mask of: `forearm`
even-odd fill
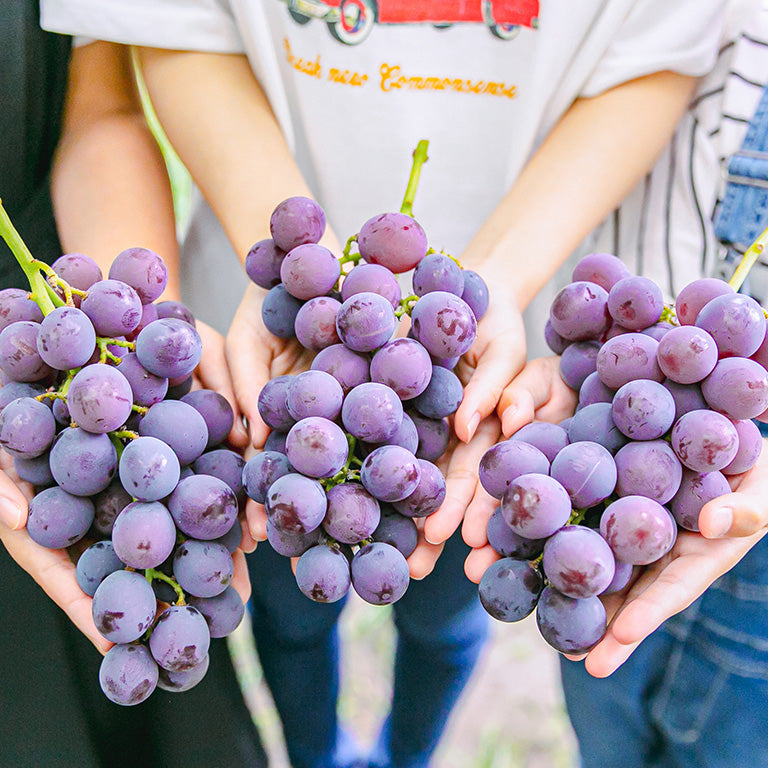
[[[646,174],[669,139],[690,98],[695,82],[692,78],[669,72],[661,72],[626,83],[595,97],[576,101],[536,152],[504,199],[472,240],[462,259],[465,266],[477,266],[487,280],[513,279],[519,306],[523,309],[577,246]]]

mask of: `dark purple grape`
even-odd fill
[[[214,540],[216,542],[224,546],[231,555],[241,546],[243,538],[243,530],[239,520],[236,520],[227,532],[223,535]]]
[[[46,391],[41,385],[32,383],[11,381],[0,387],[0,412],[12,401],[21,398],[29,397],[34,398]]]
[[[31,539],[42,546],[51,549],[63,549],[80,540],[88,532],[94,517],[94,507],[90,500],[72,495],[57,486],[39,492],[29,503],[29,513],[26,526]]]
[[[438,419],[446,417],[455,413],[463,399],[463,388],[461,382],[455,374],[451,371],[439,366],[432,366],[429,383],[425,390],[414,399],[413,405],[421,414],[429,418]]]
[[[174,576],[184,591],[198,597],[213,597],[222,593],[231,582],[234,572],[233,559],[225,546],[217,542],[188,539],[177,548],[173,560]],[[123,519],[124,513],[118,519],[118,523]]]
[[[607,386],[601,381],[597,370],[586,377],[579,390],[579,409],[597,403],[610,403],[612,402],[615,391]]]
[[[617,428],[612,415],[612,407],[610,403],[600,402],[579,409],[574,415],[570,421],[567,432],[569,441],[574,442],[588,441],[600,444],[614,455],[627,441],[627,437]]]
[[[419,460],[407,450],[399,446],[387,445],[376,449],[369,454],[364,461],[361,468],[361,482],[368,492],[381,501],[389,502],[400,501],[411,495],[417,489],[421,474]]]
[[[314,351],[319,351],[339,343],[339,338],[336,328],[336,320],[341,303],[335,299],[327,296],[321,296],[311,299],[301,306],[296,316],[294,327],[295,334],[298,341],[304,348]]]
[[[208,475],[218,478],[227,484],[235,494],[240,505],[246,499],[243,484],[243,469],[246,462],[237,452],[224,448],[203,453],[193,464],[193,469],[196,474]]]
[[[168,380],[168,388],[166,396],[166,399],[180,400],[191,391],[194,376],[190,375],[187,377],[181,377],[173,378]]]
[[[196,323],[193,313],[185,305],[180,302],[172,300],[165,300],[154,305],[156,309],[158,319],[169,318],[176,318],[182,320],[195,327]]]
[[[572,525],[562,529],[549,538],[544,547],[542,565],[550,584],[561,593],[571,598],[588,598],[602,593],[611,583],[615,570],[615,558],[604,538],[597,532],[585,527]]]
[[[370,381],[369,368],[369,361],[366,355],[354,352],[341,344],[336,344],[320,351],[311,363],[311,369],[324,371],[332,375],[340,384],[345,395],[352,389],[360,384]]]
[[[172,554],[176,540],[176,530],[173,519],[165,506],[158,502],[145,503],[136,501],[127,505],[115,519],[112,534],[112,541],[116,554],[126,565],[139,570],[158,567]]]
[[[262,303],[262,320],[266,328],[275,336],[286,339],[294,337],[295,333],[295,324],[302,302],[290,295],[282,284],[278,284],[269,290]]]
[[[572,507],[568,492],[557,480],[544,474],[528,473],[519,476],[510,483],[502,499],[501,508],[505,522],[519,535],[531,539],[546,538],[567,523],[571,515]]]
[[[408,565],[402,553],[394,547],[382,542],[373,542],[362,547],[355,553],[351,567],[351,577],[352,585],[359,596],[365,601],[375,605],[384,605],[393,603],[400,599],[407,589],[410,579]]]
[[[288,390],[295,377],[290,375],[283,375],[272,379],[266,383],[259,394],[258,401],[259,414],[266,425],[273,429],[287,432],[295,424],[295,420],[288,411],[287,404]]]
[[[607,307],[608,294],[601,286],[586,281],[572,282],[563,288],[556,296],[551,305],[549,317],[553,330],[566,340],[575,341],[597,339],[610,327],[610,318]]]
[[[358,247],[363,258],[369,263],[382,265],[396,274],[408,271],[416,266],[426,254],[427,240],[423,229],[415,219],[403,213],[384,213],[370,219],[362,225],[358,238]]]
[[[286,407],[291,417],[296,421],[312,416],[317,416],[334,421],[341,411],[344,394],[341,386],[333,376],[325,372],[316,370],[311,370],[300,373],[291,380],[287,388]]]
[[[572,282],[585,281],[596,283],[608,292],[619,280],[632,276],[626,265],[617,256],[607,253],[595,252],[584,256],[574,268],[572,275]]]
[[[211,637],[216,638],[224,637],[232,633],[239,625],[244,615],[245,607],[237,591],[231,586],[227,586],[223,592],[213,597],[205,598],[191,596],[188,602],[203,615],[208,625]]]
[[[217,392],[207,389],[201,389],[190,392],[182,397],[181,401],[194,407],[204,418],[208,431],[208,438],[207,449],[220,444],[228,437],[234,423],[234,412],[227,399]]]
[[[267,518],[278,529],[287,533],[302,534],[309,533],[320,526],[326,514],[327,504],[326,494],[319,482],[297,473],[289,473],[278,478],[268,489],[265,507]]]
[[[417,458],[435,462],[443,455],[449,446],[451,434],[451,428],[447,419],[430,419],[422,416],[413,410],[408,413],[416,428],[418,436],[418,447],[415,454]]]
[[[180,467],[178,459],[170,446],[155,437],[143,436],[132,440],[125,448],[119,460],[119,477],[124,488],[137,500],[147,502],[157,501],[166,497],[176,488],[180,475]]]
[[[141,331],[151,323],[159,319],[159,317],[156,306],[153,304],[149,303],[142,305],[142,313],[140,321],[136,328],[124,337],[129,341],[135,341]],[[186,319],[181,321],[186,323]],[[172,319],[176,320],[177,318],[173,317]],[[194,328],[196,326],[190,326]]]
[[[158,667],[158,678],[157,687],[167,692],[176,693],[184,692],[196,686],[204,677],[207,672],[209,665],[209,655],[207,654],[201,662],[191,669],[182,671],[174,672]]]
[[[386,440],[378,443],[359,443],[364,457],[373,450],[384,445],[396,445],[404,448],[412,453],[417,454],[419,443],[419,436],[413,420],[407,413],[404,412],[402,422],[394,434]]]
[[[137,405],[150,406],[163,400],[168,391],[168,379],[154,375],[148,371],[141,365],[132,351],[122,356],[118,369],[128,381],[133,395],[133,400]]]
[[[464,281],[462,270],[454,260],[445,254],[434,252],[423,257],[415,267],[412,279],[414,294],[421,297],[430,292],[439,291],[449,292],[461,298],[464,288]]]
[[[609,544],[617,559],[635,565],[645,565],[656,561],[671,549],[676,539],[676,526],[671,514],[655,500],[641,496],[625,496],[607,506],[600,523],[600,532]]]
[[[666,378],[662,383],[665,388],[671,393],[675,402],[675,422],[684,414],[694,410],[708,409],[708,406],[701,392],[701,388],[698,384],[686,385],[681,385]]]
[[[538,602],[536,616],[539,629],[546,642],[561,653],[572,654],[582,654],[591,649],[604,635],[607,624],[605,607],[597,596],[581,599],[567,597],[551,587],[545,587]]]
[[[642,442],[631,442],[619,450],[615,456],[617,471],[616,493],[620,496],[639,495],[654,499],[661,504],[665,504],[678,492],[683,472],[682,465],[672,449],[665,440],[653,440]]]
[[[339,549],[329,545],[320,544],[310,548],[300,556],[296,566],[296,578],[297,584],[302,593],[314,601],[324,603],[333,603],[344,597],[349,590],[350,582],[350,567],[346,558]]]
[[[332,476],[341,470],[345,463],[349,452],[349,445],[346,435],[337,424],[321,417],[308,417],[296,423],[290,430],[286,439],[286,454],[292,466],[299,472],[310,477],[321,478]]]
[[[82,553],[78,559],[76,567],[76,577],[78,584],[87,595],[92,597],[101,583],[108,575],[124,568],[124,564],[116,554],[111,541],[99,541],[92,545]]]
[[[420,298],[413,307],[411,318],[414,337],[425,347],[430,354],[440,358],[448,358],[462,355],[469,350],[476,336],[476,319],[468,305],[459,297],[443,291],[435,291]]]
[[[121,643],[130,643],[141,637],[154,621],[156,610],[156,598],[148,581],[139,573],[123,570],[119,570],[107,576],[98,587],[93,597],[92,612],[94,623],[98,631],[110,642]]]
[[[354,267],[344,278],[341,288],[342,300],[345,301],[355,294],[367,292],[378,294],[388,299],[394,309],[398,308],[402,295],[400,287],[394,274],[386,267],[376,264],[361,263]]]
[[[276,246],[273,239],[269,238],[257,242],[251,248],[246,256],[244,265],[247,275],[254,283],[267,290],[280,283],[280,266],[287,253]]]
[[[139,435],[157,438],[170,447],[176,455],[180,465],[189,465],[202,454],[208,444],[208,432],[205,420],[198,410],[188,403],[181,401],[163,401],[152,405],[144,416],[139,426]]]
[[[117,452],[109,437],[104,434],[93,434],[79,428],[71,427],[63,430],[57,437],[50,451],[50,466],[52,474],[58,485],[70,493],[80,496],[91,496],[104,490],[110,483],[117,469]]]
[[[596,371],[597,356],[600,346],[597,342],[573,342],[563,351],[560,362],[560,373],[562,380],[572,389],[578,392],[588,376]]]
[[[559,335],[553,328],[551,320],[549,319],[545,323],[544,335],[547,345],[554,354],[561,355],[564,351],[572,342]]]
[[[489,304],[489,290],[487,285],[482,277],[478,273],[471,270],[464,269],[462,272],[463,280],[463,289],[460,295],[463,300],[467,303],[478,321],[486,314]]]
[[[178,528],[189,537],[207,540],[217,539],[229,531],[237,518],[238,508],[236,496],[226,483],[210,475],[193,475],[180,481],[168,500],[168,508]]]
[[[613,285],[608,293],[607,307],[612,318],[624,328],[634,331],[640,331],[658,322],[664,307],[663,298],[660,288],[651,279],[641,276],[630,276],[620,280]]]
[[[343,303],[338,312],[336,322],[337,333],[343,344],[355,352],[365,352],[372,351],[385,344],[393,335],[396,325],[396,318],[391,304],[386,298],[375,293],[363,292],[352,296]]]
[[[433,373],[433,368],[429,354],[419,342],[408,338],[398,338],[386,344],[378,350],[371,360],[370,369],[371,380],[393,389],[401,400],[408,400],[422,394],[427,388]],[[456,378],[451,372],[441,368],[440,371]]]
[[[134,331],[141,321],[142,313],[142,304],[139,295],[131,286],[120,280],[109,279],[97,282],[89,288],[87,297],[82,300],[80,308],[90,319],[95,329],[97,335],[112,338],[129,334]]]
[[[730,486],[724,474],[719,471],[701,473],[685,470],[682,474],[682,480],[676,493],[669,504],[669,509],[678,525],[682,528],[695,532],[699,531],[698,521],[700,512],[704,505],[710,501],[722,495],[730,493]]]
[[[397,393],[384,384],[373,382],[368,382],[359,385],[349,392],[344,400],[341,412],[342,421],[346,430],[355,437],[368,443],[381,443],[392,437],[400,426],[403,418],[403,407]]]
[[[615,560],[615,568],[614,577],[609,585],[600,595],[614,594],[623,590],[629,583],[633,574],[633,565],[617,560]]]
[[[292,468],[286,456],[276,452],[266,450],[261,453],[255,455],[244,465],[242,473],[242,482],[246,493],[248,497],[261,504],[265,502],[268,489],[275,480],[291,472]]]
[[[151,303],[161,295],[166,286],[168,278],[168,270],[162,258],[157,254],[145,248],[136,247],[125,250],[118,254],[110,266],[109,278],[122,281],[134,288],[141,300],[142,304]]]
[[[50,469],[48,453],[44,453],[38,457],[30,459],[14,458],[14,468],[20,479],[31,484],[37,488],[43,488],[54,484],[54,479]]]
[[[72,418],[65,399],[57,398],[53,401],[52,412],[56,423],[62,426],[70,426],[72,422]]]
[[[319,204],[312,199],[300,196],[294,196],[283,201],[272,212],[270,220],[270,232],[275,243],[278,247],[287,252],[299,245],[309,243],[318,243],[322,236],[326,225],[325,214]]]
[[[79,427],[95,434],[101,434],[115,430],[124,425],[132,410],[133,396],[129,382],[114,366],[98,363],[81,369],[72,379],[67,394],[67,404],[72,417]]]
[[[0,445],[12,456],[24,459],[33,459],[45,453],[51,445],[56,431],[55,419],[49,407],[32,397],[20,397],[7,404],[0,413]]]
[[[158,667],[145,646],[132,644],[118,644],[110,649],[101,662],[99,673],[100,687],[109,700],[121,706],[134,706],[146,700],[158,685]]]
[[[444,477],[436,465],[422,459],[418,459],[420,471],[420,478],[415,490],[403,500],[393,502],[394,509],[401,514],[413,518],[417,518],[429,516],[440,508],[446,496],[446,486]]]
[[[284,454],[285,456],[285,448],[287,436],[287,432],[271,431],[267,437],[264,446],[264,451],[272,451]]]
[[[210,633],[205,619],[197,609],[189,605],[181,606],[172,605],[158,616],[149,640],[149,646],[153,657],[159,666],[170,671],[182,671],[190,669],[202,662],[208,652],[210,643]]]
[[[497,499],[501,499],[513,481],[521,475],[532,473],[548,474],[550,465],[546,456],[536,447],[520,440],[507,440],[495,445],[484,454],[479,464],[479,480],[484,489],[492,496]]]
[[[490,545],[500,555],[518,560],[532,560],[538,557],[543,551],[544,545],[547,539],[527,539],[517,534],[504,520],[501,509],[497,508],[490,517],[487,527],[487,537]]]
[[[305,533],[294,533],[282,530],[275,526],[268,518],[266,528],[268,542],[277,553],[286,557],[298,557],[310,548],[324,539],[322,526]]]
[[[480,600],[487,613],[499,621],[514,622],[521,620],[532,613],[536,606],[544,586],[544,581],[540,572],[528,563],[510,558],[504,558],[493,563],[484,573],[479,585],[479,594]]]
[[[41,326],[38,322],[26,321],[17,321],[6,326],[0,333],[0,367],[12,381],[23,382],[35,382],[46,378],[52,373],[52,369],[43,361],[38,352],[37,341]]]
[[[95,531],[104,536],[111,536],[115,520],[125,507],[132,502],[132,497],[123,488],[118,479],[113,481],[93,499],[95,510],[95,516],[93,526]]]
[[[0,291],[0,332],[9,325],[18,321],[28,321],[36,323],[42,322],[43,314],[36,302],[29,298],[30,292],[19,288],[5,288]]]
[[[348,544],[356,544],[371,536],[380,522],[380,510],[378,501],[372,496],[358,483],[346,482],[328,489],[327,495],[328,505],[326,514],[322,524],[328,535],[340,542]]]
[[[199,362],[202,351],[202,343],[197,330],[184,321],[176,318],[165,318],[156,320],[145,327],[137,336],[135,351],[138,360],[145,369],[158,376],[170,379],[190,375]]]
[[[96,340],[96,335],[93,325],[87,315],[76,307],[57,307],[45,317],[40,325],[37,341],[38,352],[45,363],[55,369],[66,370],[79,367],[87,363],[94,351]]]
[[[409,557],[415,549],[418,542],[418,532],[415,522],[410,518],[399,514],[384,505],[382,509],[381,520],[372,535],[373,540],[386,543],[398,549],[405,558]]]

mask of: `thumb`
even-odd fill
[[[9,477],[4,472],[0,472],[0,522],[12,530],[18,530],[22,528],[26,525],[27,515],[27,503],[25,498],[21,492]]]
[[[768,526],[768,507],[765,503],[764,499],[748,494],[737,492],[721,496],[707,503],[702,509],[699,516],[699,530],[705,538],[744,537],[757,533]]]

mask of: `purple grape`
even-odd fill
[[[236,520],[227,532],[213,541],[224,546],[231,555],[241,546],[243,538],[243,530],[239,520]]]
[[[158,567],[172,554],[176,540],[176,529],[172,518],[166,507],[158,502],[145,503],[138,501],[127,505],[115,519],[112,534],[112,541],[117,555],[126,565],[139,570]]]
[[[502,498],[512,482],[522,475],[533,473],[545,475],[549,473],[549,460],[539,449],[523,441],[510,439],[493,446],[482,457],[479,467],[479,480],[484,489],[497,500]]]
[[[487,527],[487,537],[490,545],[500,555],[518,560],[532,560],[538,557],[543,551],[544,545],[547,539],[527,539],[517,534],[505,521],[502,514],[501,508],[497,508],[490,517]]]
[[[156,309],[158,319],[169,318],[173,317],[184,321],[194,327],[196,326],[194,315],[185,305],[180,302],[172,300],[165,300],[154,305]]]
[[[168,500],[168,508],[178,528],[185,534],[193,538],[207,540],[217,539],[229,531],[237,517],[238,508],[236,496],[226,483],[219,479],[208,475],[193,475],[180,481]]]
[[[699,382],[711,373],[718,360],[718,349],[715,341],[709,333],[696,326],[678,326],[667,332],[659,343],[657,355],[659,366],[668,379],[681,384],[690,384]]]
[[[362,547],[355,553],[351,567],[351,577],[352,585],[359,596],[365,601],[375,605],[384,605],[393,603],[400,599],[407,589],[410,579],[407,562],[401,552],[394,547],[383,542],[373,542]]]
[[[50,470],[49,459],[49,453],[44,453],[38,457],[30,459],[14,458],[14,468],[20,479],[31,484],[37,488],[44,488],[54,484],[53,476]]]
[[[724,474],[719,471],[701,473],[685,470],[678,490],[669,504],[670,511],[679,526],[687,530],[697,532],[699,531],[698,521],[700,512],[704,505],[713,499],[731,492],[728,481]]]
[[[415,426],[418,436],[418,446],[415,454],[417,458],[433,462],[438,460],[445,452],[449,446],[451,434],[451,427],[447,419],[430,419],[422,416],[414,411],[410,411],[409,415]]]
[[[341,412],[342,421],[346,430],[355,437],[369,443],[381,443],[392,437],[402,422],[403,412],[402,404],[396,392],[384,384],[373,382],[367,382],[359,385],[349,392],[344,400]]]
[[[131,387],[127,379],[114,367],[106,364],[98,363],[81,369],[72,379],[67,394],[67,403],[71,416],[82,429],[97,434],[101,434],[115,430],[124,425],[132,410],[133,398]]]
[[[499,621],[514,622],[521,620],[532,613],[535,608],[544,587],[544,581],[540,572],[528,563],[510,558],[504,558],[493,563],[484,573],[479,585],[479,595],[481,603],[488,614]]]
[[[0,367],[12,381],[23,382],[30,382],[39,381],[49,376],[53,370],[40,358],[37,346],[38,337],[41,325],[31,321],[17,321],[6,326],[0,333]]]
[[[600,444],[612,454],[616,453],[621,447],[627,443],[627,437],[619,430],[614,421],[612,413],[612,404],[603,402],[598,402],[579,409],[572,418],[568,426],[567,435],[570,442],[588,441]]]
[[[558,334],[553,328],[551,320],[549,318],[546,322],[544,332],[545,341],[552,352],[557,355],[561,355],[571,342]]]
[[[414,294],[421,297],[430,292],[443,291],[461,297],[464,290],[464,280],[461,267],[451,258],[441,253],[434,252],[424,256],[415,267],[412,278]]]
[[[392,306],[386,298],[370,292],[363,292],[352,296],[343,303],[338,312],[336,321],[337,333],[344,345],[356,352],[372,351],[383,345],[391,338],[396,326],[396,320]]]
[[[245,607],[237,591],[231,586],[227,586],[223,592],[215,596],[207,598],[191,596],[188,602],[202,614],[208,625],[211,638],[220,638],[231,634],[240,624],[244,615]]]
[[[7,404],[0,413],[0,445],[12,456],[24,459],[33,459],[45,453],[51,446],[56,430],[55,420],[50,408],[32,397],[20,397]]]
[[[610,318],[607,308],[608,293],[599,285],[585,281],[578,281],[565,286],[556,296],[552,303],[549,317],[553,330],[568,341],[579,341],[599,338],[610,326]]]
[[[30,292],[19,288],[7,288],[0,290],[0,331],[13,323],[20,321],[28,321],[39,324],[43,319],[43,314],[36,302],[29,298]]]
[[[202,343],[197,330],[184,321],[176,318],[165,318],[156,320],[145,327],[137,336],[135,351],[138,360],[145,369],[158,376],[170,379],[190,375],[200,360],[202,349]]]
[[[562,594],[572,598],[588,598],[602,593],[611,583],[615,570],[615,559],[609,546],[599,533],[583,526],[569,526],[557,532],[548,539],[544,547],[542,564],[550,584]]]
[[[140,435],[156,438],[171,448],[176,455],[179,465],[189,465],[202,454],[208,444],[208,431],[203,415],[187,402],[170,400],[157,403],[151,406],[143,417],[139,427]]]
[[[567,597],[551,587],[545,587],[539,599],[536,615],[538,628],[548,644],[560,652],[567,654],[582,654],[591,649],[605,634],[607,623],[606,611],[598,596],[580,599]]]
[[[288,391],[295,377],[291,375],[283,375],[272,379],[266,383],[259,394],[258,401],[258,409],[263,422],[272,429],[287,432],[296,422],[288,410],[287,403]]]
[[[277,452],[285,455],[285,448],[287,436],[287,432],[271,431],[267,437],[264,444],[264,450]]]
[[[390,502],[401,501],[411,495],[418,486],[421,474],[419,460],[407,450],[399,446],[386,445],[372,451],[363,462],[361,469],[361,481],[366,490],[372,495],[381,501]]]
[[[105,536],[111,536],[115,520],[125,507],[132,502],[132,497],[123,488],[118,479],[113,481],[93,499],[95,510],[95,516],[93,526],[98,533]]]
[[[0,412],[12,401],[21,398],[29,397],[34,398],[46,391],[41,385],[32,383],[11,381],[0,387]]]
[[[340,262],[327,248],[313,243],[298,245],[288,253],[282,262],[280,269],[281,280],[287,292],[295,298],[301,300],[307,300],[327,294],[334,286],[340,275]]]
[[[158,668],[146,646],[131,644],[119,644],[111,648],[102,660],[99,671],[100,688],[110,701],[121,706],[133,706],[145,701],[155,689],[158,684]]]
[[[122,281],[113,279],[98,281],[89,288],[87,297],[82,300],[80,308],[90,319],[96,331],[97,335],[110,338],[129,335],[139,325],[142,315],[142,304],[138,293],[129,285]]]
[[[602,595],[614,594],[623,590],[629,583],[633,574],[633,566],[629,564],[615,559],[615,571],[614,576],[611,582],[601,594]]]
[[[159,317],[156,306],[150,303],[142,305],[142,313],[140,321],[136,328],[124,337],[129,341],[135,341],[141,331],[151,323],[159,319]],[[181,320],[181,322],[188,322],[185,320]],[[168,318],[171,319],[177,320],[177,318]],[[196,326],[189,326],[193,328]]]
[[[487,285],[482,277],[478,273],[471,270],[464,269],[462,272],[463,280],[463,289],[460,295],[463,300],[467,303],[478,321],[486,314],[489,304],[489,290]]]
[[[735,457],[728,465],[721,470],[724,475],[730,475],[739,474],[747,471],[755,465],[760,455],[763,445],[761,433],[757,425],[752,420],[740,420],[734,422],[738,437],[739,448]]]
[[[766,318],[760,305],[752,298],[744,294],[729,293],[713,299],[702,308],[696,319],[696,326],[708,331],[715,340],[721,357],[741,356],[750,357],[760,348],[766,333]]]
[[[234,423],[234,412],[227,399],[217,392],[207,389],[199,389],[184,395],[181,401],[193,407],[203,416],[208,430],[208,448],[221,444],[227,437]]]
[[[646,565],[658,560],[672,548],[676,539],[676,528],[674,520],[668,511],[657,502],[649,498],[635,495],[622,497],[607,506],[600,522],[600,532],[611,548],[616,558],[633,565]]]
[[[640,276],[630,276],[620,280],[613,285],[610,290],[607,303],[608,310],[613,319],[624,328],[635,331],[640,331],[658,322],[664,307],[663,297],[660,288],[650,279]]]
[[[632,276],[626,265],[617,256],[607,253],[595,252],[584,256],[574,268],[571,281],[586,281],[596,283],[608,291],[620,280]]]
[[[640,379],[628,382],[617,391],[612,404],[612,415],[614,423],[623,434],[634,440],[654,440],[665,434],[673,424],[675,413],[675,404],[671,393],[658,382]]]
[[[320,417],[308,417],[296,423],[290,430],[286,439],[286,454],[292,466],[299,472],[310,477],[319,478],[329,477],[337,473],[345,464],[349,451],[349,445],[345,434],[340,427],[330,420]]]
[[[401,400],[409,400],[422,394],[427,388],[433,375],[433,368],[429,354],[419,342],[408,338],[398,338],[386,344],[378,350],[371,360],[370,369],[371,380],[393,389]],[[440,371],[456,378],[452,373],[441,368]]]
[[[412,328],[414,336],[427,350],[430,354],[443,359],[462,355],[469,350],[476,336],[476,320],[469,306],[459,297],[443,291],[435,291],[420,298],[412,310]]]
[[[72,418],[65,399],[57,398],[53,401],[52,410],[51,408],[56,423],[62,426],[69,426],[72,422]]]
[[[267,290],[280,283],[280,266],[287,253],[276,246],[273,239],[269,238],[259,241],[253,245],[246,256],[244,267],[249,278],[259,286]]]
[[[676,300],[675,307],[677,318],[681,325],[694,325],[701,310],[711,300],[720,296],[734,293],[733,289],[728,283],[716,278],[703,278],[694,281],[683,288],[679,293]]]
[[[340,384],[345,395],[353,388],[363,383],[370,381],[369,368],[369,360],[365,355],[354,352],[341,344],[336,344],[320,351],[311,363],[311,369],[323,371],[332,375]]]
[[[124,563],[118,558],[110,541],[99,541],[92,545],[81,554],[77,561],[76,572],[76,577],[78,584],[87,595],[92,597],[103,580],[112,573],[124,568]]]
[[[289,473],[278,478],[268,489],[265,507],[268,521],[282,532],[298,534],[308,533],[319,527],[325,517],[327,506],[326,494],[319,482],[296,473]]]
[[[650,326],[642,330],[641,333],[650,336],[660,342],[665,337],[668,332],[677,326],[665,321],[661,321]]]
[[[520,536],[530,539],[538,539],[548,537],[568,522],[573,508],[567,491],[557,480],[544,474],[529,473],[521,475],[509,483],[501,504],[502,515],[506,523]]]
[[[162,258],[151,250],[136,247],[122,251],[113,261],[110,267],[109,278],[123,281],[135,289],[141,300],[142,304],[148,304],[154,301],[161,295],[166,286],[168,278],[167,268]]]
[[[283,201],[272,212],[270,220],[270,232],[276,246],[287,252],[299,245],[319,242],[325,230],[326,222],[325,214],[319,204],[310,198],[299,196],[294,196]]]
[[[371,264],[361,263],[354,267],[345,277],[341,287],[342,299],[345,301],[355,294],[362,293],[374,293],[385,297],[392,305],[394,309],[398,308],[402,295],[401,290],[396,278],[390,270],[377,264]]]
[[[432,366],[429,383],[425,390],[414,399],[414,407],[423,415],[429,418],[439,419],[451,415],[456,412],[463,398],[463,388],[461,382],[455,374],[451,371],[439,366]]]
[[[422,459],[418,459],[420,470],[420,478],[415,490],[404,499],[393,503],[394,509],[401,514],[413,518],[419,518],[429,516],[439,509],[446,497],[446,485],[444,477],[436,465]]]
[[[378,443],[360,443],[364,456],[374,449],[386,444],[399,446],[404,448],[412,453],[417,454],[419,443],[419,436],[413,419],[405,412],[401,423],[396,432],[385,441]]]
[[[198,597],[213,597],[223,592],[231,582],[234,571],[232,557],[225,546],[217,542],[188,539],[177,548],[173,560],[174,576],[183,590]],[[124,513],[118,519],[118,523],[123,519]]]
[[[134,352],[129,352],[122,357],[117,370],[128,380],[133,396],[133,400],[135,404],[143,406],[150,406],[163,400],[168,391],[168,379],[154,375],[141,366]]]
[[[566,490],[574,507],[581,509],[591,507],[608,497],[614,490],[617,478],[616,466],[612,455],[607,449],[598,443],[587,441],[571,443],[559,452],[552,464],[550,470],[551,477],[559,482]],[[540,535],[530,535],[529,538],[540,538]],[[517,531],[523,535],[523,531]]]
[[[298,557],[310,548],[324,539],[322,527],[318,527],[307,533],[294,533],[282,530],[275,526],[268,518],[266,528],[268,542],[277,553],[286,557]]]
[[[295,324],[302,302],[290,295],[282,284],[279,284],[269,290],[262,303],[262,320],[265,326],[275,337],[286,339],[293,338],[295,334]]]
[[[333,603],[344,597],[350,589],[350,567],[346,558],[339,549],[328,545],[320,544],[310,548],[300,556],[296,566],[296,578],[297,584],[302,593],[314,601],[324,603]]]
[[[248,459],[242,470],[242,482],[248,497],[261,504],[265,502],[268,489],[275,480],[291,472],[291,466],[286,456],[276,452],[266,450]]]
[[[301,306],[296,316],[294,327],[296,338],[304,348],[315,351],[319,351],[336,344],[340,342],[336,327],[336,320],[341,303],[332,297],[321,296],[311,299]]]
[[[193,469],[196,474],[213,476],[225,482],[235,494],[240,506],[245,500],[245,493],[242,480],[245,461],[237,452],[224,448],[204,452],[193,464]]]
[[[682,465],[668,443],[663,440],[651,440],[644,442],[631,442],[619,450],[614,457],[617,469],[616,493],[620,496],[638,495],[653,499],[661,504],[666,504],[677,493],[683,473]]]
[[[567,431],[555,424],[544,422],[533,422],[522,427],[509,438],[513,441],[522,441],[539,449],[546,457],[550,463],[561,449],[569,443]]]
[[[331,421],[337,418],[341,411],[344,394],[341,386],[333,376],[325,372],[316,370],[301,372],[288,383],[286,398],[286,407],[291,417],[296,421],[313,416],[322,417]]]
[[[327,493],[328,507],[322,525],[328,535],[340,542],[350,544],[356,544],[371,536],[380,521],[380,510],[378,501],[372,496],[358,483],[345,482],[330,489]]]
[[[676,454],[687,468],[700,472],[709,472],[723,469],[734,459],[738,450],[738,434],[732,422],[721,414],[706,410],[696,410],[683,415],[674,425],[671,435],[671,444]]]
[[[578,392],[587,377],[596,371],[596,361],[600,346],[597,342],[573,342],[563,351],[560,362],[560,375],[564,382],[572,389]]]
[[[382,265],[396,274],[406,272],[413,268],[424,258],[427,248],[427,240],[423,229],[415,219],[403,213],[384,213],[370,219],[364,223],[358,236],[358,247],[363,258],[369,263]]]
[[[158,676],[157,687],[167,692],[176,693],[184,692],[194,687],[202,680],[207,672],[209,665],[209,655],[206,655],[200,663],[194,667],[188,670],[173,672],[158,667]]]
[[[149,646],[153,657],[159,666],[170,671],[182,671],[190,669],[201,663],[208,653],[210,642],[210,633],[205,619],[197,609],[189,605],[182,606],[172,605],[158,616],[149,640]]]
[[[92,608],[93,620],[98,631],[108,640],[115,643],[130,643],[141,637],[154,621],[156,610],[156,598],[148,581],[139,573],[123,570],[119,570],[106,577],[98,587],[93,597]]]
[[[179,400],[189,393],[192,387],[193,381],[193,376],[189,375],[188,377],[181,377],[170,379],[168,381],[168,390],[166,395],[166,399],[170,399]]]
[[[748,358],[733,357],[720,360],[708,377],[701,382],[701,391],[706,401],[712,409],[722,413],[734,420],[752,419],[763,413],[768,407],[768,371],[758,363]]]
[[[707,409],[708,406],[701,392],[701,388],[698,384],[686,385],[681,385],[666,378],[662,383],[665,388],[671,393],[675,402],[675,422],[683,415],[689,411]]]
[[[404,557],[408,558],[414,551],[418,542],[418,532],[415,522],[410,518],[395,512],[384,505],[382,509],[381,520],[372,535],[373,540],[389,544],[399,550]]]
[[[155,437],[143,436],[132,440],[124,449],[119,462],[119,477],[124,488],[137,500],[147,502],[157,501],[166,497],[173,491],[179,481],[180,467],[178,459],[170,446]]]
[[[107,488],[117,469],[117,451],[107,435],[90,433],[80,428],[71,427],[63,430],[57,437],[50,451],[50,466],[52,474],[58,485],[68,492],[80,496],[91,496],[100,492]]]
[[[615,390],[634,379],[650,379],[660,383],[664,378],[656,358],[659,342],[651,337],[640,333],[626,333],[608,340],[602,346],[597,355],[596,370],[602,382],[608,387]]]
[[[90,319],[79,309],[65,306],[56,308],[45,317],[40,325],[37,341],[38,352],[45,363],[58,370],[66,370],[79,367],[87,363],[94,351],[96,340],[96,334]]]
[[[89,499],[77,497],[58,487],[53,487],[44,490],[34,496],[29,503],[29,513],[26,526],[31,539],[42,546],[51,549],[63,549],[77,542],[86,534],[94,519],[94,507]]]

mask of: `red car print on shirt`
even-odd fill
[[[332,36],[340,42],[349,45],[358,44],[367,38],[375,24],[401,24],[428,23],[440,28],[461,22],[475,22],[484,23],[495,37],[506,41],[515,37],[521,26],[535,28],[538,20],[539,0],[330,0],[284,0],[293,19],[300,24],[306,24],[314,18],[325,21]]]

